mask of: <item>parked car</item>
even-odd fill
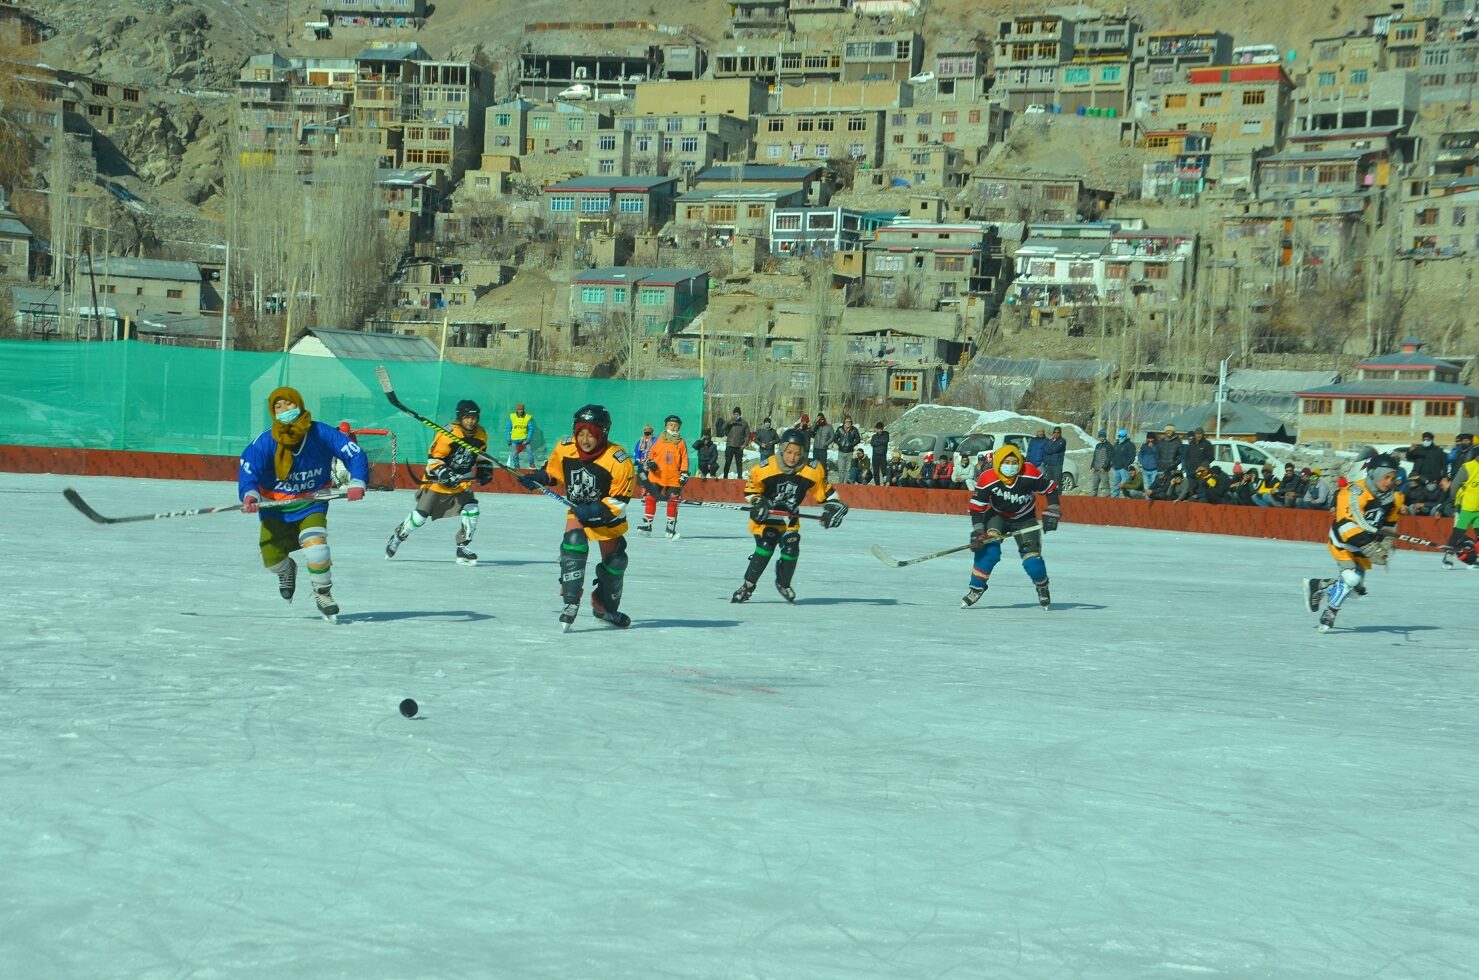
[[[1048,107],[1043,104],[1028,104],[1024,110],[1024,115],[1040,115],[1048,113]]]
[[[926,452],[936,458],[943,453],[953,453],[965,436],[961,434],[920,433],[904,437],[895,447],[906,461],[919,460]]]
[[[1034,435],[1023,433],[994,434],[990,433],[976,433],[965,437],[958,445],[956,451],[963,456],[973,457],[984,451],[990,453],[1003,444],[1015,445],[1025,458],[1028,444]],[[1079,486],[1080,482],[1077,465],[1071,455],[1066,455],[1060,486],[1064,492],[1072,492]]]
[[[569,101],[588,100],[592,98],[592,90],[589,85],[581,84],[573,84],[558,93],[557,98]]]
[[[1241,464],[1244,470],[1251,468],[1259,468],[1266,462],[1271,463],[1278,474],[1282,475],[1284,463],[1290,460],[1273,456],[1252,444],[1237,440],[1223,440],[1211,439],[1215,454],[1215,462],[1225,471],[1231,474],[1234,464]]]

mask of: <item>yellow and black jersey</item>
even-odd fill
[[[763,496],[771,501],[770,519],[766,523],[771,526],[784,525],[789,531],[799,528],[798,512],[808,497],[820,504],[837,497],[827,481],[825,469],[815,462],[806,462],[793,472],[786,472],[774,455],[750,469],[745,486],[745,494],[752,499]],[[766,525],[750,520],[752,534],[762,534]]]
[[[1393,493],[1391,502],[1383,504],[1362,479],[1351,483],[1336,493],[1334,518],[1329,537],[1329,547],[1337,560],[1348,560],[1355,556],[1362,547],[1378,539],[1383,526],[1394,526],[1404,503],[1404,496],[1399,492]]]
[[[611,513],[608,523],[598,526],[586,526],[587,536],[596,539],[618,537],[626,532],[624,509],[635,492],[634,466],[623,447],[610,442],[590,459],[583,459],[572,438],[567,438],[556,447],[545,465],[545,471],[555,486],[574,504],[603,501]]]
[[[477,453],[455,442],[445,434],[438,432],[429,450],[421,488],[444,494],[459,494],[469,489],[473,482],[472,478],[477,462]],[[486,451],[488,437],[486,431],[479,425],[470,432],[465,432],[459,424],[454,423],[447,428],[454,434],[477,447],[478,452]],[[468,480],[450,486],[438,481],[443,474],[468,474]]]

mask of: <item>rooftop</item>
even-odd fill
[[[129,257],[99,256],[87,264],[79,266],[78,276],[94,275],[111,277],[168,280],[199,281],[201,277],[199,266],[192,262]]]
[[[418,336],[325,328],[311,328],[308,333],[323,344],[331,356],[349,359],[367,359],[383,361],[437,361],[440,353],[430,341]]]
[[[708,275],[708,270],[700,268],[629,267],[605,267],[588,269],[571,276],[571,283],[640,283],[648,285],[674,285]]]
[[[1358,380],[1311,388],[1296,392],[1300,397],[1317,396],[1364,396],[1394,398],[1479,398],[1479,388],[1451,383],[1426,381]]]
[[[544,192],[599,191],[648,191],[664,185],[677,183],[678,177],[613,175],[608,176],[587,175],[574,178],[544,187]]]
[[[803,181],[818,175],[822,168],[817,166],[788,166],[744,164],[739,169],[738,179],[742,182],[757,181]],[[736,179],[735,168],[730,166],[715,166],[701,172],[696,179],[700,181],[732,181]]]

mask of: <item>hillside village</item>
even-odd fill
[[[1258,406],[1306,442],[1397,444],[1430,428],[1445,442],[1479,422],[1470,291],[1479,243],[1478,0],[1414,0],[1354,14],[1294,46],[1232,32],[1207,5],[1193,28],[1082,6],[1016,10],[982,31],[919,0],[742,0],[716,7],[724,18],[687,21],[680,5],[606,22],[524,21],[507,45],[451,43],[436,20],[468,13],[419,0],[322,0],[266,32],[212,22],[190,5],[163,4],[146,72],[114,78],[91,69],[141,25],[114,19],[82,40],[77,19],[4,0],[0,135],[18,149],[0,175],[0,321],[10,339],[116,340],[266,351],[322,343],[312,330],[419,335],[447,359],[502,369],[582,377],[704,378],[711,417],[739,399],[755,417],[817,410],[888,422],[922,402],[1006,410],[1079,424],[1142,427],[1223,394]],[[217,45],[247,52],[228,69],[201,53]]]

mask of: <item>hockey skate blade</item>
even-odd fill
[[[455,560],[456,564],[466,567],[474,567],[478,565],[478,560],[472,559],[456,558]]]

